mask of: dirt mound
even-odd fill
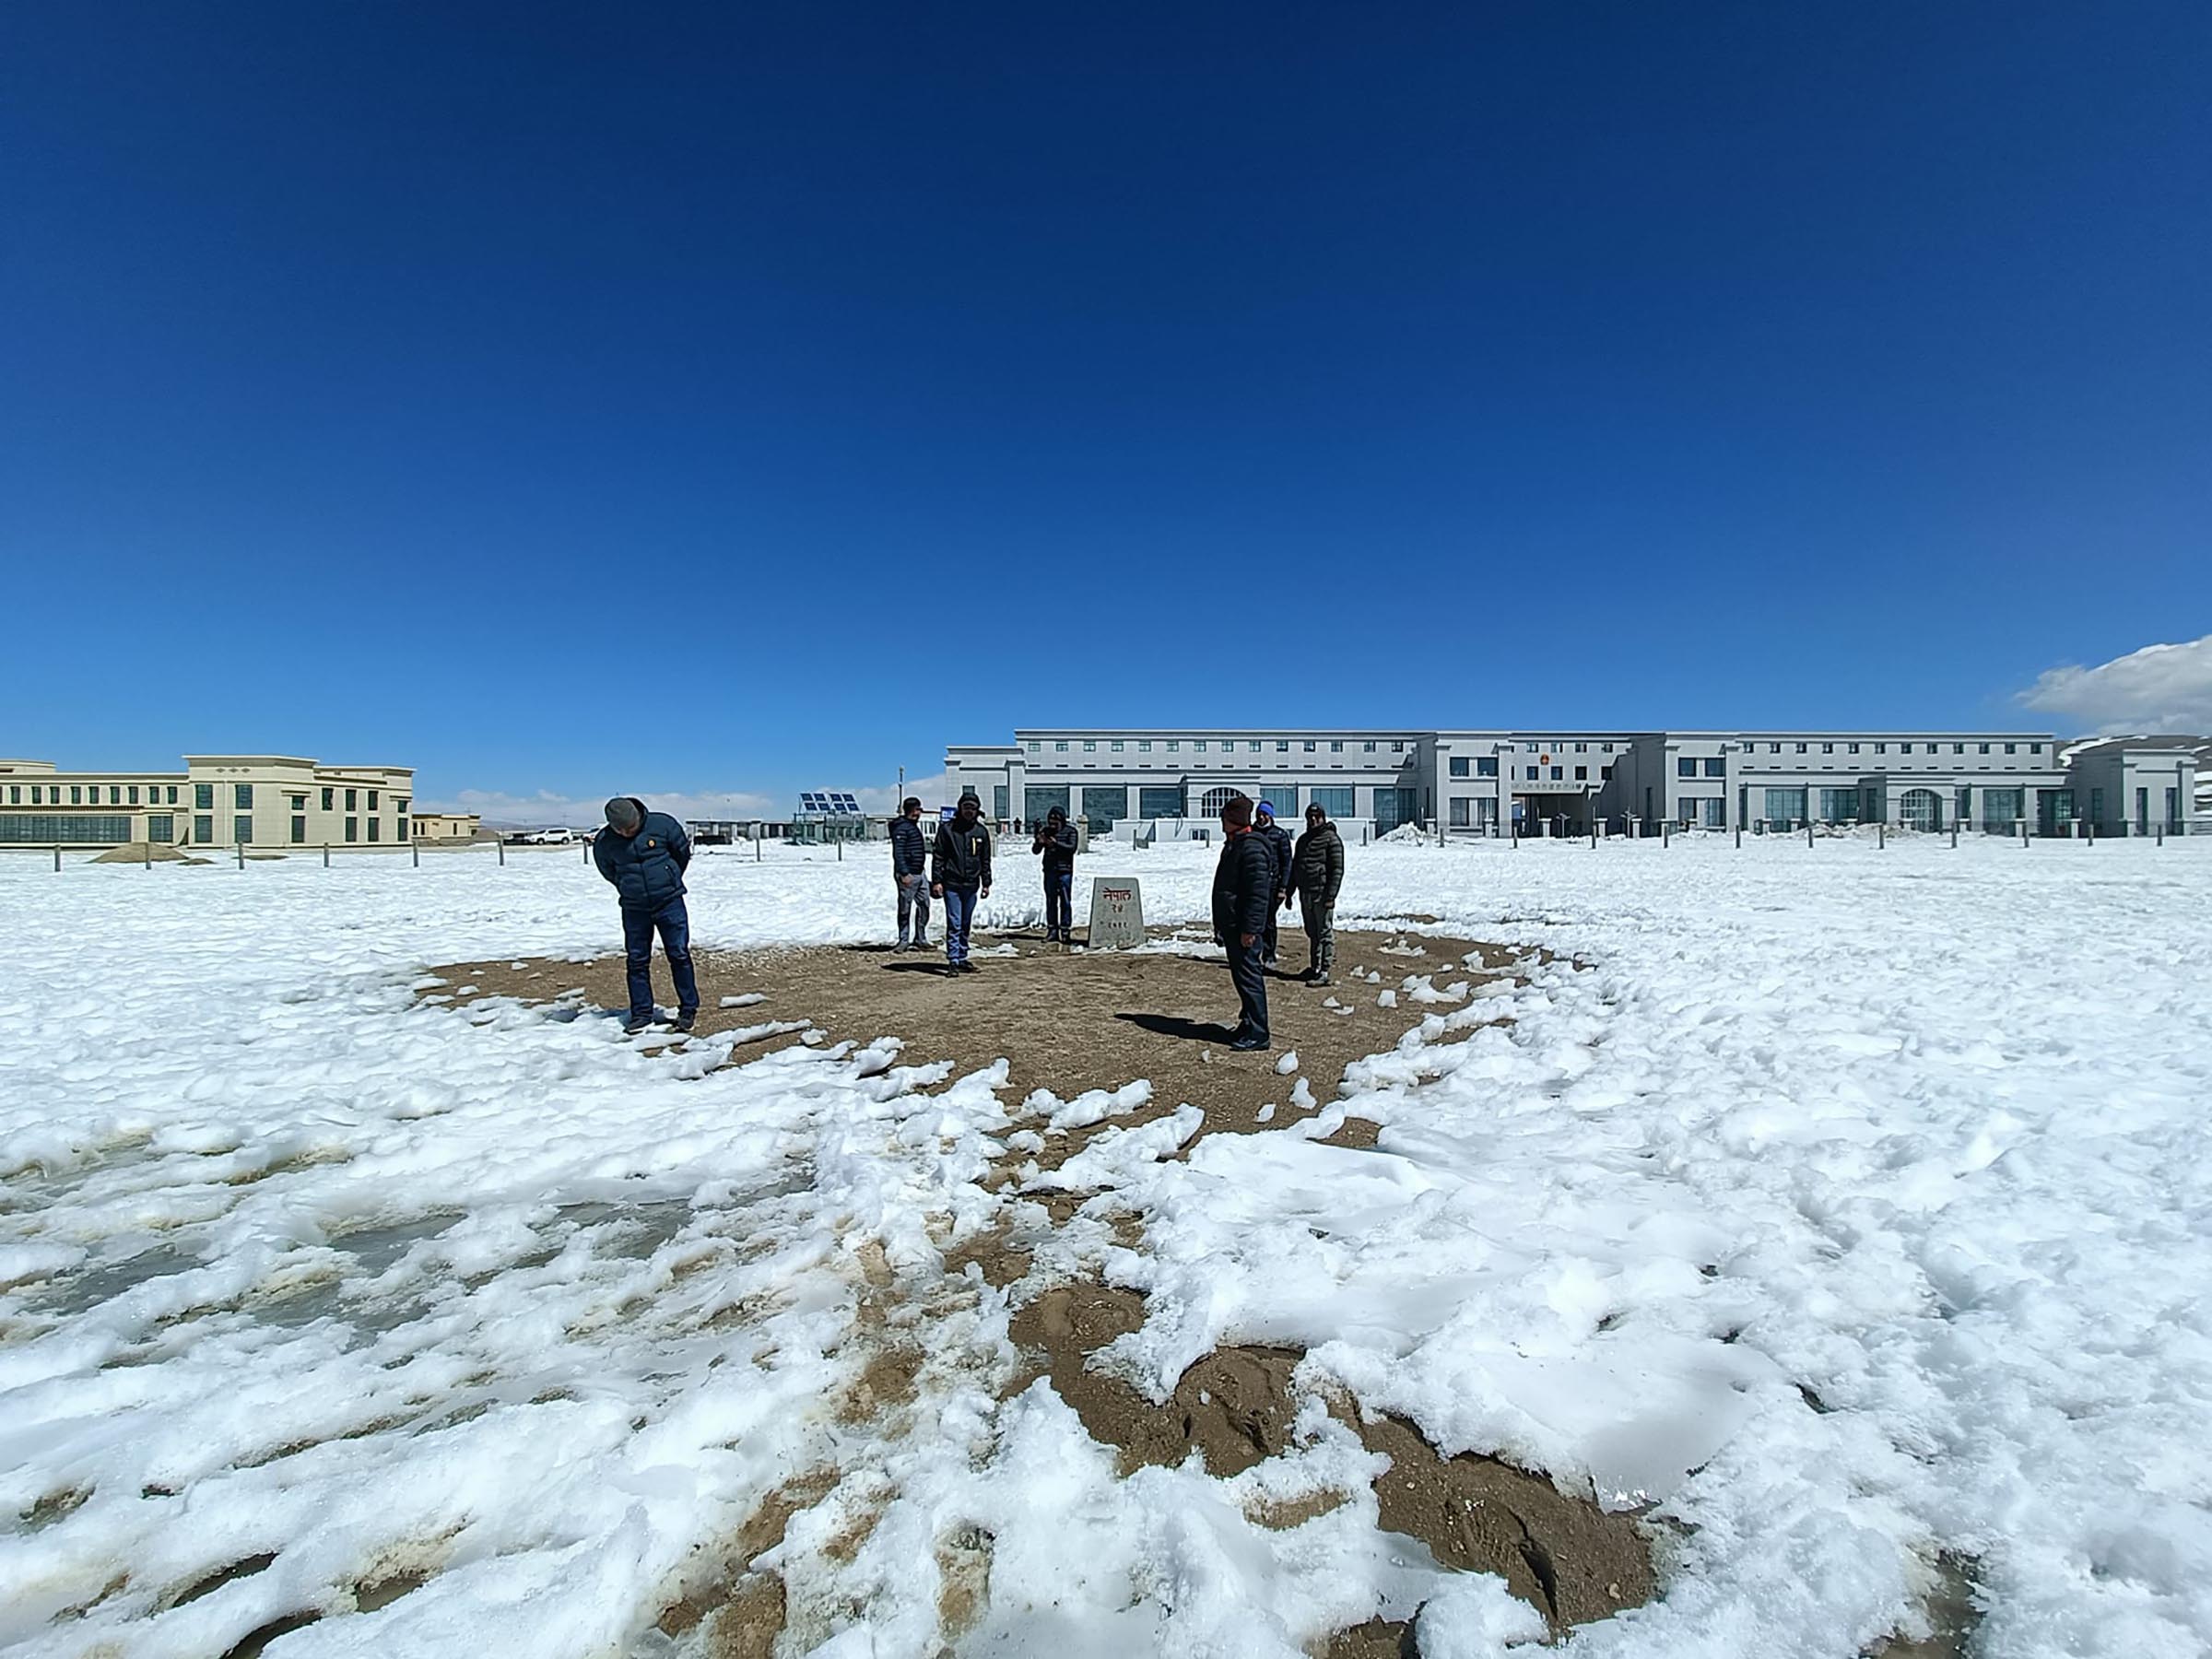
[[[1549,1481],[1495,1459],[1469,1454],[1442,1458],[1412,1424],[1391,1416],[1363,1422],[1351,1400],[1335,1396],[1328,1408],[1392,1465],[1374,1483],[1382,1528],[1420,1538],[1441,1563],[1463,1570],[1498,1573],[1559,1630],[1648,1601],[1656,1588],[1647,1541],[1634,1517],[1559,1491]],[[1143,1323],[1143,1299],[1134,1291],[1089,1283],[1050,1289],[1016,1312],[1010,1335],[1039,1364],[1018,1383],[1044,1373],[1094,1438],[1120,1448],[1124,1474],[1142,1465],[1173,1465],[1196,1450],[1210,1475],[1230,1477],[1288,1449],[1303,1394],[1293,1381],[1301,1349],[1253,1346],[1217,1348],[1186,1370],[1168,1400],[1156,1406],[1127,1383],[1088,1369],[1088,1355]],[[1394,1653],[1406,1627],[1378,1621],[1343,1634],[1332,1653]],[[1253,1519],[1289,1527],[1335,1506],[1324,1497]]]
[[[136,841],[120,844],[96,855],[90,862],[103,864],[175,863],[203,865],[211,861],[193,856],[170,844]]]

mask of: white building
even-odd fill
[[[1160,824],[1209,821],[1231,793],[1268,800],[1287,820],[1317,800],[1336,819],[1369,823],[1380,833],[1408,822],[1464,834],[1583,834],[1598,824],[1616,833],[1671,824],[1716,830],[1881,823],[1902,829],[2015,831],[2023,820],[2038,834],[2179,832],[2193,795],[2194,755],[2183,747],[2087,749],[2069,765],[2052,734],[2007,732],[1601,732],[1394,729],[1344,731],[1023,729],[1011,745],[948,747],[945,764],[954,793],[972,788],[995,820],[1033,822],[1056,804],[1097,833],[1129,818]]]
[[[360,847],[409,844],[412,832],[412,768],[382,766],[330,766],[304,757],[186,756],[184,771],[60,771],[51,760],[0,759],[0,846],[111,846],[141,840],[165,845],[274,848],[314,846]]]

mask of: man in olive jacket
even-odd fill
[[[683,876],[691,859],[691,844],[683,824],[668,814],[648,810],[640,799],[615,796],[605,804],[606,827],[592,841],[594,862],[602,877],[617,888],[624,928],[629,1007],[626,1030],[635,1035],[657,1019],[651,978],[652,943],[657,929],[677,995],[677,1030],[690,1030],[700,1001],[688,945],[688,928]]]
[[[1263,957],[1265,929],[1276,904],[1278,864],[1270,847],[1253,831],[1253,802],[1240,794],[1228,802],[1221,811],[1224,843],[1212,890],[1212,914],[1216,937],[1225,947],[1241,1006],[1239,1027],[1228,1047],[1240,1051],[1266,1050],[1271,1044]]]
[[[1311,984],[1330,985],[1334,954],[1333,912],[1344,874],[1344,850],[1340,835],[1319,804],[1312,804],[1306,809],[1307,829],[1298,839],[1293,852],[1290,886],[1300,903],[1309,944],[1309,967],[1304,977]]]

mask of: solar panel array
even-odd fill
[[[849,792],[801,792],[801,808],[803,812],[830,815],[860,816],[861,809],[855,795]]]

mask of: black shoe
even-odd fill
[[[633,1036],[646,1031],[659,1022],[657,1009],[654,1015],[641,1018],[634,1016],[627,1019],[623,1028],[625,1034]]]
[[[680,1032],[690,1032],[694,1028],[698,1012],[696,1008],[690,1009],[679,1009],[673,1023],[676,1030]]]
[[[1230,1050],[1240,1052],[1265,1051],[1271,1049],[1271,1041],[1253,1035],[1245,1035],[1236,1039],[1228,1045]]]
[[[971,960],[963,960],[959,966],[958,971],[966,974],[971,974],[980,971],[978,965]]]
[[[1311,976],[1310,983],[1317,987],[1328,987],[1333,983],[1330,972],[1326,968],[1317,971]]]

